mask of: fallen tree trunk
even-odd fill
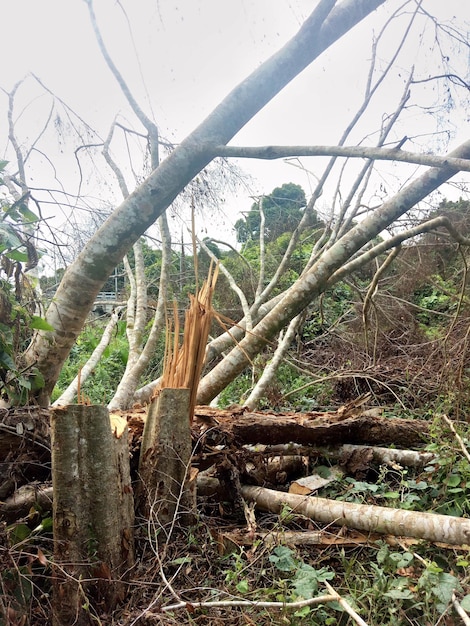
[[[19,518],[27,516],[32,507],[36,507],[43,511],[52,511],[53,489],[51,485],[37,484],[31,484],[22,486],[3,502],[0,502],[0,519],[4,520],[8,523],[12,523]]]
[[[244,498],[249,501],[255,502],[260,509],[274,513],[280,513],[285,505],[289,506],[294,512],[314,520],[329,524],[333,524],[370,532],[412,537],[455,545],[470,544],[470,520],[457,517],[376,506],[334,501],[328,499],[290,494],[260,487],[242,486],[241,491]]]
[[[392,448],[354,444],[344,444],[340,446],[321,446],[303,445],[291,443],[269,446],[257,446],[256,451],[266,457],[279,456],[277,455],[293,456],[322,457],[342,461],[346,460],[352,455],[370,456],[370,460],[378,464],[392,465],[397,464],[408,467],[420,468],[432,462],[437,457],[434,453],[415,450]],[[249,450],[253,447],[249,445]]]
[[[421,420],[382,417],[368,414],[367,410],[360,414],[356,411],[346,412],[339,410],[335,412],[322,412],[295,414],[270,414],[246,412],[242,414],[216,410],[209,407],[197,407],[195,413],[197,422],[210,425],[211,430],[210,435],[211,441],[232,441],[238,445],[251,444],[260,444],[273,445],[294,442],[306,445],[337,445],[344,443],[374,445],[385,445],[392,444],[403,448],[420,447],[427,443],[429,435],[429,423]]]

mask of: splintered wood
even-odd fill
[[[194,295],[190,294],[190,306],[185,314],[185,318],[182,344],[179,343],[180,328],[176,303],[174,303],[172,322],[167,320],[167,328],[164,367],[160,388],[185,388],[190,389],[190,398],[189,413],[191,421],[194,412],[199,381],[205,359],[205,352],[213,316],[212,299],[218,275],[218,266],[211,263],[207,278],[200,289]]]

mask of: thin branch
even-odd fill
[[[388,160],[435,167],[443,167],[452,166],[459,170],[470,172],[470,160],[466,159],[409,152],[394,148],[379,148],[371,146],[321,146],[317,145],[309,146],[285,146],[274,145],[270,146],[217,146],[214,150],[218,156],[237,158],[249,158],[269,160],[292,157],[303,157],[326,156],[362,158],[374,160]]]
[[[310,599],[292,602],[280,602],[258,601],[238,600],[190,602],[183,601],[177,604],[165,606],[161,608],[161,612],[167,612],[176,610],[182,608],[209,608],[240,607],[263,608],[277,608],[287,610],[296,610],[308,606],[312,606],[325,603],[337,601],[339,596],[335,595],[325,595]]]
[[[451,420],[444,414],[443,413],[442,417],[451,430],[455,437],[464,455],[470,463],[470,454],[465,445],[461,437],[456,430]]]
[[[344,610],[346,612],[350,615],[355,622],[361,626],[368,626],[367,624],[357,613],[345,599],[338,594],[330,584],[326,581],[323,581],[326,587],[328,592],[337,596],[337,600]]]
[[[456,597],[454,592],[454,594],[452,594],[452,603],[456,611],[461,618],[465,626],[470,626],[470,618],[469,616],[464,610],[461,606]]]

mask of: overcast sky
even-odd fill
[[[161,134],[177,144],[202,120],[230,90],[294,34],[317,2],[311,0],[94,0],[98,21],[111,55],[144,109],[160,125]],[[138,126],[99,52],[89,22],[87,8],[83,0],[4,0],[2,8],[2,54],[0,86],[7,91],[30,71],[38,75],[46,85],[104,137],[117,114],[138,130]],[[325,53],[248,124],[231,143],[242,145],[275,144],[335,144],[362,100],[371,52],[372,35],[377,35],[388,16],[404,2],[391,0]],[[463,90],[448,95],[440,82],[414,86],[415,105],[405,112],[393,139],[409,136],[408,150],[445,149],[468,139],[468,98]],[[435,33],[431,23],[420,19],[388,82],[368,112],[367,118],[347,143],[357,144],[369,133],[367,144],[373,145],[382,117],[393,112],[412,64],[419,79],[441,72],[436,59],[449,56],[449,67],[469,79],[469,53],[448,44],[436,56]],[[241,189],[239,199],[229,198],[225,210],[225,228],[237,217],[237,212],[249,209],[249,194],[270,192],[273,187],[289,181],[299,182],[309,192],[325,161],[304,159],[302,163],[311,174],[281,162],[247,162],[240,164],[256,178],[251,187]],[[16,112],[18,135],[25,146],[42,127],[50,101],[31,80],[22,88]],[[423,7],[449,25],[470,33],[470,2],[466,0],[423,0]],[[76,164],[66,153],[78,143],[66,137],[50,146],[59,177],[71,186]],[[410,9],[394,21],[379,51],[377,69],[384,67],[409,18]],[[52,167],[37,156],[28,172],[34,185],[47,186]],[[1,157],[11,158],[6,137],[6,98],[0,93]],[[436,119],[421,109],[438,102],[448,107],[438,120],[438,140],[429,137],[436,127]],[[395,169],[387,185],[402,184]],[[107,195],[97,188],[88,180],[89,193]],[[415,168],[407,168],[405,176],[412,176]],[[328,206],[328,196],[321,200]]]

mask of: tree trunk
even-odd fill
[[[190,405],[190,390],[164,388],[150,405],[144,429],[139,464],[140,483],[137,493],[139,511],[143,516],[167,531],[177,516],[187,522],[192,520],[195,507],[195,493],[190,484],[190,469],[192,448],[189,409]]]
[[[391,444],[405,448],[422,446],[429,438],[429,423],[425,421],[399,418],[392,419],[368,415],[367,412],[348,411],[347,406],[337,412],[282,415],[255,413],[234,414],[229,411],[221,411],[205,407],[197,407],[195,413],[197,421],[211,424],[211,441],[234,441],[237,445],[252,444],[263,444],[270,445],[294,443],[314,445],[338,445],[342,443],[354,443],[370,445]]]
[[[400,536],[406,536],[456,545],[470,544],[470,520],[466,519],[443,515],[344,502],[336,502],[329,499],[288,494],[260,487],[242,486],[242,496],[250,501],[255,502],[260,509],[274,513],[280,513],[285,505],[289,506],[295,513],[323,523],[349,527],[365,531],[376,532]]]
[[[53,505],[54,553],[53,602],[53,625],[59,626],[91,624],[90,610],[85,608],[88,601],[100,603],[105,610],[111,610],[125,596],[125,587],[122,578],[133,564],[132,521],[132,492],[130,484],[128,454],[125,463],[119,469],[114,438],[107,409],[102,406],[72,405],[51,410],[52,473],[54,497]],[[120,437],[121,445],[126,446],[127,438]]]

